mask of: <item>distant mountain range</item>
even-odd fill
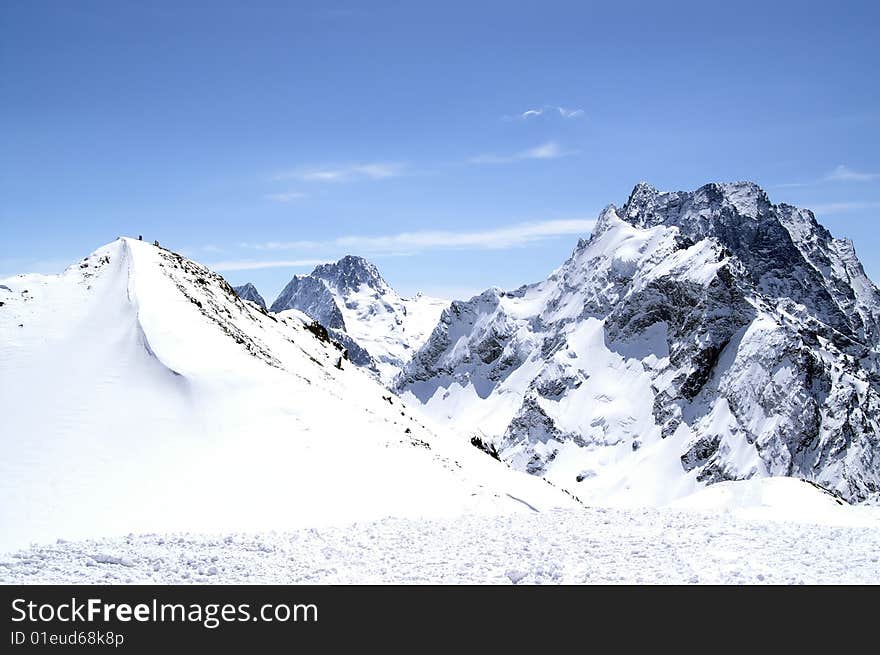
[[[401,300],[370,262],[350,256],[293,279],[272,306],[274,312],[297,308],[325,325],[340,342],[355,348],[353,360],[373,370],[407,400],[421,404],[429,415],[475,438],[475,443],[515,468],[544,477],[586,499],[656,503],[674,499],[712,482],[782,475],[808,479],[853,502],[880,494],[880,354],[880,293],[866,275],[849,240],[835,239],[808,210],[772,202],[756,184],[744,182],[706,185],[692,192],[661,192],[644,182],[636,185],[623,207],[607,206],[589,239],[580,241],[571,257],[546,280],[510,291],[491,289],[469,300],[445,303],[425,299]],[[416,314],[420,317],[414,330],[407,321]]]

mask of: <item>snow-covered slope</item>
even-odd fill
[[[232,288],[238,296],[244,300],[250,301],[255,303],[261,308],[266,309],[266,304],[263,298],[252,283],[249,282],[243,285],[234,287]]]
[[[443,309],[449,305],[447,301],[420,295],[410,298],[402,298],[386,282],[372,263],[360,257],[346,256],[337,262],[317,266],[311,274],[295,276],[282,291],[270,308],[274,312],[297,309],[312,317],[330,330],[334,338],[348,348],[351,360],[359,365],[375,370],[383,381],[390,382],[428,337],[436,324]]]
[[[396,383],[406,398],[422,402],[430,414],[479,433],[484,444],[518,469],[545,476],[585,498],[605,502],[661,504],[685,495],[707,483],[764,476],[791,476],[812,480],[852,501],[880,494],[880,370],[877,344],[880,321],[880,295],[860,266],[850,242],[833,239],[808,210],[770,203],[765,193],[752,183],[709,184],[693,192],[662,193],[642,182],[622,209],[605,208],[590,239],[579,243],[570,259],[545,281],[508,292],[493,288],[466,302],[454,302]]]
[[[442,430],[434,430],[364,371],[348,363],[322,327],[295,312],[276,317],[240,299],[222,277],[172,252],[139,241],[121,239],[99,249],[58,276],[17,276],[0,282],[0,550],[39,541],[144,532],[279,529],[337,523],[387,516],[453,516],[468,511],[504,511],[574,504],[571,498],[542,481],[514,472]]]

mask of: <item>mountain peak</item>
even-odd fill
[[[639,181],[634,187],[626,204],[640,199],[653,198],[659,193],[658,189],[646,181]]]
[[[704,185],[694,191],[660,191],[646,182],[639,182],[633,189],[621,212],[621,217],[637,227],[649,227],[659,224],[675,224],[685,206],[717,211],[726,206],[733,208],[739,216],[756,219],[770,208],[770,201],[765,191],[756,183],[749,181],[736,181],[734,182],[712,182]]]
[[[362,257],[353,255],[347,255],[334,263],[328,263],[317,266],[310,275],[323,280],[341,292],[356,291],[365,285],[376,291],[387,292],[390,288],[383,278],[374,264]]]
[[[838,279],[831,278],[839,274],[829,268],[829,262],[836,258],[834,240],[830,233],[816,221],[811,211],[783,204],[774,205],[761,187],[752,181],[710,182],[693,191],[658,191],[646,183],[637,184],[618,217],[637,228],[645,229],[660,226],[675,228],[694,242],[709,238],[714,239],[741,261],[754,284],[763,291],[794,300],[841,333],[860,342],[876,343],[880,333],[877,312],[880,302],[876,288],[866,278],[856,285],[859,291],[850,290],[846,276],[864,278],[864,274],[853,263],[851,272]]]
[[[265,301],[256,288],[252,283],[248,282],[243,285],[233,287],[233,289],[238,296],[244,300],[252,301],[261,307],[265,310],[267,307]]]

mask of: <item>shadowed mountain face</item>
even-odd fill
[[[675,226],[691,240],[715,238],[744,264],[751,281],[758,290],[770,297],[787,298],[803,305],[823,323],[862,344],[876,343],[880,334],[878,319],[880,296],[867,278],[849,241],[837,240],[817,222],[812,212],[787,205],[772,206],[763,190],[753,183],[743,182],[730,184],[709,184],[693,192],[660,192],[645,183],[637,185],[619,216],[636,227]]]
[[[233,288],[236,294],[241,298],[255,303],[265,310],[267,308],[265,301],[252,283],[247,283],[243,285],[234,287]]]
[[[325,281],[331,287],[342,293],[358,292],[362,287],[367,287],[377,293],[384,293],[390,290],[390,286],[383,279],[375,265],[361,257],[347,255],[335,263],[329,263],[318,266],[312,271],[311,276]]]
[[[433,334],[406,367],[397,384],[402,394],[420,400],[433,415],[482,432],[509,464],[563,484],[582,495],[623,496],[655,501],[674,497],[701,483],[768,475],[789,475],[814,481],[855,501],[880,493],[880,356],[880,294],[864,273],[850,241],[834,239],[809,210],[773,204],[757,185],[746,183],[709,184],[691,192],[661,192],[641,182],[621,209],[606,207],[590,239],[579,243],[569,260],[545,281],[508,292],[492,289],[466,302],[455,301],[443,314]]]
[[[297,275],[286,285],[271,307],[271,312],[277,312],[293,309],[299,310],[316,320],[329,329],[345,329],[345,321],[332,293],[321,280],[310,275]]]

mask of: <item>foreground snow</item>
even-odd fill
[[[823,524],[744,518],[735,507],[709,513],[666,509],[631,510],[594,508],[427,520],[392,518],[346,526],[275,533],[204,536],[189,534],[144,535],[36,547],[0,558],[0,583],[429,583],[647,583],[818,584],[880,583],[880,516],[877,509],[846,506],[837,514],[819,512]]]

